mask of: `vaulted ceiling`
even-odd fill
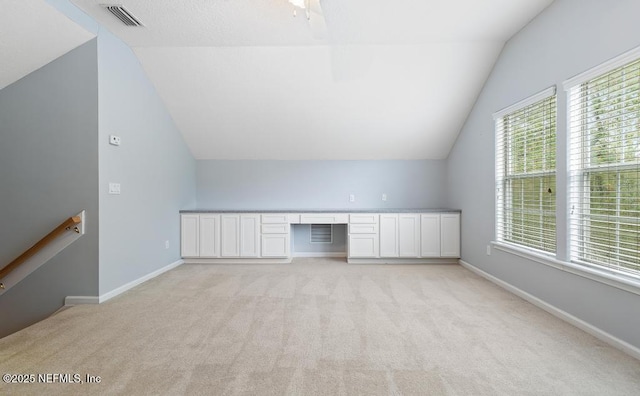
[[[546,0],[320,0],[327,30],[321,38],[309,26],[319,19],[306,20],[302,11],[292,18],[292,5],[286,0],[70,0],[128,44],[138,57],[196,158],[201,159],[441,159],[447,156],[469,112],[505,42],[553,1]],[[121,4],[143,23],[145,27],[127,27],[102,7],[104,3]]]
[[[6,87],[94,37],[95,36],[82,28],[42,0],[0,0],[0,90]]]

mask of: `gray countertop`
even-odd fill
[[[370,209],[280,209],[276,210],[272,209],[205,209],[181,210],[180,213],[461,213],[460,209],[440,208],[374,208]]]

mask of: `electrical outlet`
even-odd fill
[[[109,138],[109,142],[111,145],[118,146],[121,144],[121,138],[118,136],[114,135],[110,135]]]
[[[387,195],[388,194],[384,193],[382,195],[382,201],[387,201]]]
[[[169,240],[166,240],[165,243],[165,249],[169,249],[170,245],[169,244]]]
[[[355,202],[355,196],[354,194],[350,194],[349,197],[349,202]]]
[[[109,188],[108,193],[110,194],[117,195],[121,194],[121,187],[120,183],[116,183],[110,182],[109,184]]]

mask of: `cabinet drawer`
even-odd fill
[[[320,214],[300,214],[300,224],[344,224],[348,223],[348,214],[344,213],[324,213]]]
[[[352,234],[377,234],[378,232],[378,224],[355,224],[351,223],[350,225],[349,223],[349,233]]]
[[[351,214],[350,217],[350,223],[359,224],[377,224],[379,219],[379,215],[377,214]]]
[[[289,221],[289,215],[287,214],[263,214],[262,217],[262,223],[265,224],[273,224],[288,223]]]
[[[290,226],[287,222],[286,224],[262,224],[261,228],[262,234],[284,234],[289,233]]]

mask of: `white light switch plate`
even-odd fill
[[[118,195],[121,193],[121,187],[120,183],[109,183],[109,194],[113,194]]]

